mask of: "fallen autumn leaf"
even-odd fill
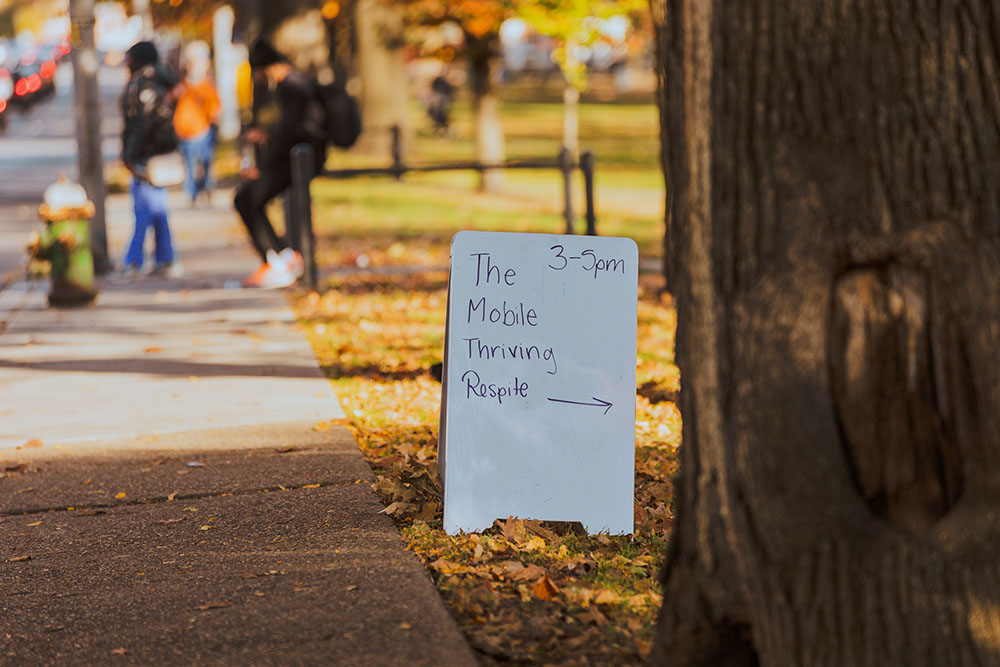
[[[531,587],[531,591],[534,596],[535,597],[541,600],[547,600],[559,593],[559,590],[546,574]]]

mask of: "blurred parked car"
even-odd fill
[[[65,58],[71,54],[71,43],[69,38],[68,38],[47,46],[50,50],[50,58],[56,61],[57,63],[62,61]]]
[[[13,94],[9,103],[25,108],[29,107],[41,99],[50,95],[55,92],[54,78],[56,67],[56,61],[51,58],[51,53],[38,47],[33,47],[22,52],[17,58],[14,65],[10,70],[10,74],[13,85]]]
[[[5,66],[0,65],[0,131],[6,130],[6,118],[9,105],[9,101],[13,94],[14,85],[8,70]]]
[[[14,87],[9,69],[9,59],[14,55],[8,40],[0,39],[0,132],[6,128],[6,118],[10,99],[13,95]]]
[[[38,53],[37,57],[43,60],[51,60],[57,65],[69,56],[71,52],[71,46],[69,40],[68,39],[53,43],[47,43],[37,48]]]

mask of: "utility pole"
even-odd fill
[[[95,0],[70,0],[74,81],[74,93],[79,180],[95,207],[95,214],[90,223],[91,248],[94,256],[95,272],[100,275],[110,271],[111,265],[108,256],[105,216],[105,189],[101,143],[100,111],[97,75],[99,64],[94,39],[94,10]]]

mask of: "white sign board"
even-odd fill
[[[632,239],[580,236],[462,231],[452,240],[439,453],[444,479],[444,529],[449,533],[481,530],[508,516],[556,521],[580,521],[589,532],[632,533],[633,524],[638,251]]]

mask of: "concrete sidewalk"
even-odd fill
[[[476,661],[417,558],[409,552],[369,486],[374,479],[343,419],[343,413],[281,293],[239,289],[238,280],[256,266],[243,231],[220,192],[214,209],[191,209],[179,197],[172,200],[172,230],[186,274],[179,280],[102,281],[97,305],[79,310],[52,310],[45,303],[46,284],[16,283],[0,293],[0,591],[0,664],[219,664],[472,665]],[[116,258],[132,226],[126,197],[109,199],[109,235]]]

